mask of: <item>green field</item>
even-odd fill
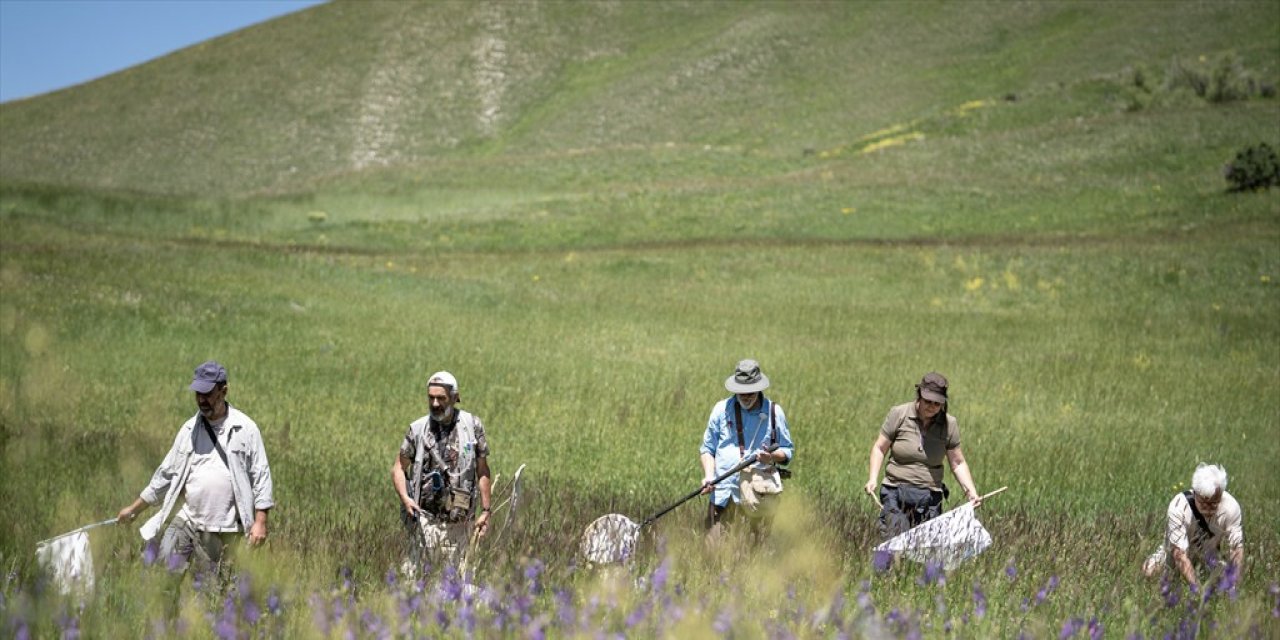
[[[5,633],[55,636],[72,619],[86,637],[144,637],[159,618],[159,570],[141,568],[138,536],[119,527],[94,532],[98,590],[79,606],[40,589],[33,554],[37,540],[113,515],[143,488],[194,404],[186,387],[193,366],[214,357],[230,369],[230,400],[261,425],[277,488],[269,549],[246,558],[250,595],[188,592],[182,632],[209,638],[229,603],[242,635],[283,637],[380,634],[373,618],[400,635],[594,637],[598,630],[640,637],[900,637],[1054,637],[1101,624],[1106,638],[1194,631],[1213,638],[1280,635],[1280,437],[1280,193],[1229,193],[1220,169],[1244,146],[1280,144],[1280,6],[1273,3],[573,3],[479,5],[335,2],[192,48],[92,84],[0,107],[0,557]],[[426,412],[423,380],[438,368],[457,374],[465,408],[484,418],[502,491],[518,465],[528,464],[520,514],[480,551],[477,601],[410,585],[385,585],[403,542],[388,469],[409,421]],[[639,519],[697,486],[701,431],[736,361],[758,358],[788,416],[797,451],[782,525],[765,549],[709,552],[701,546],[701,504],[664,516],[623,576],[584,569],[575,542],[591,519],[614,511]],[[978,489],[1010,488],[979,512],[996,541],[987,554],[930,585],[919,567],[873,570],[876,508],[862,493],[869,448],[885,414],[929,370],[945,372]],[[1173,604],[1137,568],[1160,540],[1164,509],[1201,460],[1224,464],[1245,516],[1246,568],[1236,590],[1196,607]],[[1273,87],[1241,99],[1209,100],[1172,80],[1181,67],[1201,74]],[[350,127],[385,80],[416,99],[375,132]],[[247,606],[268,610],[274,593],[284,605],[251,625]],[[495,64],[505,71],[502,92],[483,92]],[[504,57],[481,45],[505,37]]]

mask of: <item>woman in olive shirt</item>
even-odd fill
[[[864,490],[867,494],[875,496],[880,470],[887,453],[889,458],[883,483],[878,489],[881,503],[880,531],[883,538],[888,539],[941,514],[947,490],[943,482],[943,457],[949,462],[953,473],[968,499],[978,505],[980,499],[960,445],[960,435],[956,419],[947,413],[947,379],[937,372],[926,374],[917,387],[916,401],[892,407],[870,451],[869,478]]]

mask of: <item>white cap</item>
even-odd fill
[[[431,375],[428,379],[427,386],[438,385],[443,386],[449,389],[454,396],[458,395],[459,391],[456,379],[452,374],[446,371],[440,371]]]

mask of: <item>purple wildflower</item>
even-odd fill
[[[256,625],[262,616],[262,611],[256,601],[249,599],[242,604],[242,615],[245,621],[251,626]]]
[[[878,550],[873,553],[873,567],[876,572],[881,573],[888,571],[892,564],[893,556],[891,552],[882,550]]]
[[[176,552],[175,552],[168,555],[166,566],[168,571],[172,572],[176,572],[184,568],[186,561],[186,557]]]
[[[1084,625],[1084,621],[1079,618],[1070,618],[1064,622],[1064,623],[1059,635],[1059,640],[1063,640],[1075,636]]]
[[[1035,605],[1038,605],[1044,602],[1056,589],[1059,583],[1059,579],[1056,575],[1052,575],[1045,586],[1038,591],[1035,598]]]
[[[468,637],[473,637],[475,629],[477,625],[477,620],[475,614],[475,607],[468,602],[458,609],[458,620]]]
[[[80,636],[79,621],[78,617],[64,611],[58,618],[58,624],[63,640],[77,640]]]
[[[388,630],[384,628],[382,621],[378,616],[371,611],[366,610],[361,615],[361,622],[366,634],[381,638],[389,636]]]
[[[1225,564],[1223,573],[1217,584],[1217,591],[1227,593],[1233,602],[1238,597],[1237,586],[1240,571],[1237,563],[1230,562]]]
[[[535,558],[527,564],[524,573],[524,577],[529,583],[529,592],[536,595],[541,593],[542,589],[539,578],[543,571],[544,566],[541,560]]]
[[[625,623],[628,630],[631,630],[642,622],[648,617],[650,605],[647,601],[636,608],[626,619]]]
[[[941,585],[945,584],[945,572],[942,567],[941,563],[929,561],[925,563],[923,576],[917,582],[921,585],[926,585],[937,584]]]
[[[1275,597],[1275,605],[1272,610],[1273,617],[1280,618],[1280,583],[1273,583],[1269,588],[1269,592]]]
[[[273,587],[269,594],[266,602],[267,610],[271,615],[276,616],[280,615],[282,611],[282,602],[277,590]]]
[[[444,570],[439,587],[441,594],[445,600],[452,601],[456,601],[460,599],[463,591],[463,586],[459,579],[457,569],[451,566],[447,566]]]
[[[875,613],[874,601],[868,592],[862,590],[857,596],[857,604],[859,609],[864,613],[869,615]]]
[[[973,588],[973,597],[975,605],[975,615],[980,618],[986,615],[987,601],[985,595],[981,589],[979,584],[975,581]]]
[[[530,612],[533,602],[533,598],[527,594],[522,594],[515,599],[515,613],[519,614],[521,624],[527,623],[530,618]]]
[[[713,629],[718,635],[723,636],[729,634],[732,629],[733,624],[733,615],[732,611],[728,609],[723,609],[717,616],[713,624]]]
[[[895,608],[886,614],[885,620],[892,625],[897,626],[900,630],[906,623],[906,618],[898,608]]]
[[[25,620],[18,619],[16,627],[14,631],[14,636],[15,640],[30,640],[31,637],[30,630]]]
[[[389,568],[384,578],[385,583],[388,587],[392,587],[394,588],[397,582],[397,573],[395,568]]]
[[[1090,640],[1101,640],[1104,636],[1104,626],[1095,615],[1090,620],[1087,626],[1087,630]]]
[[[576,617],[572,601],[572,596],[568,590],[562,588],[555,591],[554,597],[557,607],[557,617],[560,624],[566,629],[570,628],[575,621]]]
[[[1180,602],[1180,595],[1174,587],[1167,572],[1161,580],[1160,589],[1160,593],[1163,598],[1167,608],[1175,607]]]
[[[1005,575],[1011,582],[1016,581],[1018,574],[1018,570],[1015,563],[1014,559],[1011,557],[1005,569]]]
[[[546,616],[540,616],[526,625],[526,637],[532,640],[545,640],[546,636],[546,625],[548,620]]]
[[[653,572],[652,579],[652,591],[657,592],[662,591],[665,587],[668,580],[670,567],[670,557],[666,557]]]
[[[313,616],[313,624],[321,633],[321,635],[328,636],[331,628],[330,621],[326,607],[322,598],[317,594],[313,594],[309,599]]]
[[[236,625],[237,615],[235,603],[231,596],[227,596],[224,601],[224,605],[222,613],[219,617],[214,626],[213,631],[214,635],[221,640],[235,640],[238,634]]]
[[[142,557],[143,566],[151,566],[157,559],[159,551],[159,545],[157,540],[150,540],[144,547]]]

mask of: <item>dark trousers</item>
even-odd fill
[[[944,493],[907,485],[892,486],[882,485],[880,489],[882,508],[879,520],[879,528],[882,539],[887,540],[925,522],[941,515]]]

